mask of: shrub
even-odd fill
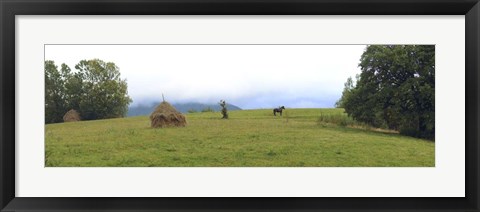
[[[344,127],[349,126],[358,125],[358,123],[350,117],[345,114],[324,114],[322,113],[319,118],[318,121],[320,123],[329,123]]]
[[[211,107],[208,107],[203,109],[202,110],[201,112],[215,112]]]
[[[400,134],[414,137],[427,139],[431,140],[434,140],[435,138],[434,130],[430,129],[423,130],[419,130],[419,129],[411,125],[403,125],[405,126],[401,126],[399,131],[400,133]]]

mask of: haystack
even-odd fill
[[[74,122],[79,121],[81,120],[80,115],[76,110],[72,109],[68,111],[63,117],[64,122]]]
[[[179,112],[171,105],[168,102],[164,101],[159,105],[157,106],[150,116],[151,123],[151,127],[155,128],[172,127],[183,127],[187,124],[185,116]]]

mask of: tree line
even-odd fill
[[[75,67],[75,72],[65,64],[61,64],[60,69],[56,66],[54,61],[48,60],[44,62],[45,74],[45,123],[54,123],[63,122],[63,117],[66,112],[73,109],[80,113],[82,120],[90,120],[123,117],[126,115],[129,105],[132,101],[128,94],[126,79],[121,79],[120,74],[119,67],[112,62],[106,62],[96,59],[90,60],[81,60]]]
[[[435,46],[431,45],[369,45],[362,55],[360,61],[361,73],[356,76],[356,82],[348,78],[341,97],[335,106],[344,108],[346,113],[356,120],[372,126],[397,130],[402,134],[420,138],[435,139]]]

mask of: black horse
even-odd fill
[[[282,106],[281,107],[273,109],[273,113],[275,117],[277,112],[281,115],[279,116],[282,116],[282,110],[286,109],[284,108],[286,107]]]

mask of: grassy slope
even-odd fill
[[[282,117],[274,117],[271,110],[246,110],[229,112],[229,120],[220,120],[221,114],[212,112],[187,114],[188,126],[184,128],[150,129],[148,117],[144,116],[127,118],[46,125],[46,166],[127,166],[131,167],[146,166],[162,167],[167,166],[194,166],[198,167],[221,166],[249,167],[254,166],[303,166],[326,167],[403,166],[434,166],[434,158],[435,146],[433,142],[398,135],[341,127],[333,125],[320,124],[316,122],[321,113],[342,113],[342,109],[287,109]]]

